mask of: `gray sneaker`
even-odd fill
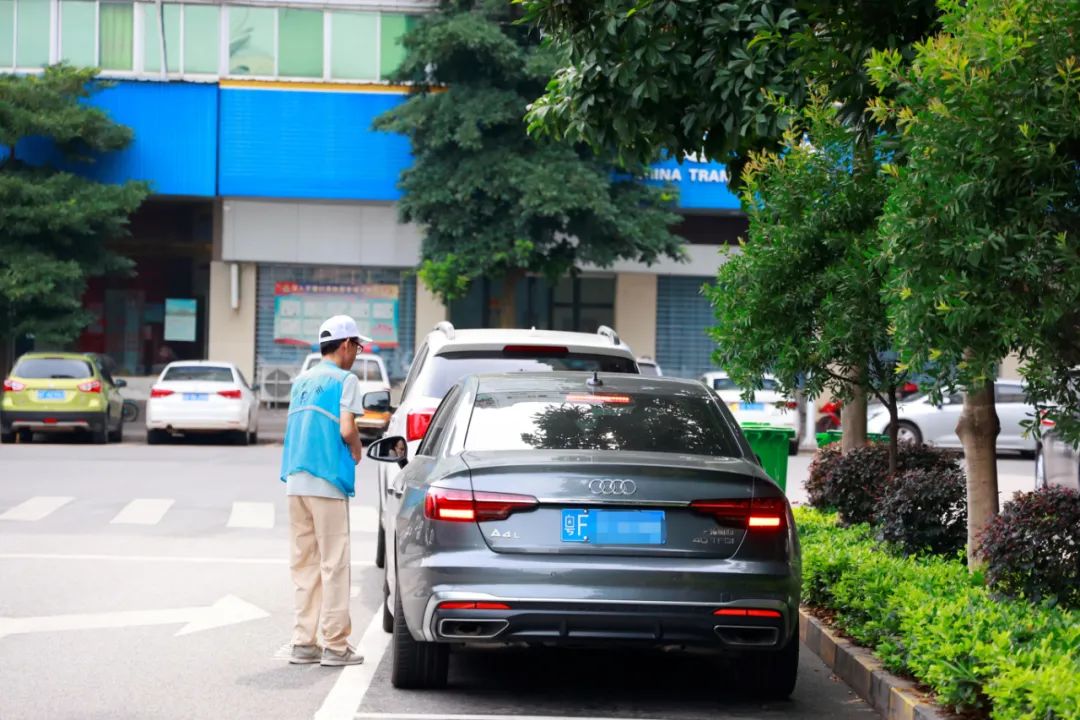
[[[320,664],[325,667],[338,667],[356,665],[362,664],[364,660],[363,656],[356,653],[353,648],[347,646],[343,652],[339,653],[334,651],[329,648],[324,648]]]
[[[316,645],[292,645],[289,661],[292,664],[312,664],[320,662],[320,648]]]

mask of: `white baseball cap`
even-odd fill
[[[326,320],[320,327],[318,342],[322,343],[350,338],[359,338],[361,342],[368,343],[372,342],[371,338],[361,335],[354,319],[346,315],[337,315]]]

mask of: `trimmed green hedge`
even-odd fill
[[[1000,598],[990,593],[980,574],[971,574],[959,558],[923,557],[895,557],[874,540],[870,526],[837,527],[835,514],[797,507],[795,514],[803,549],[803,602],[834,612],[837,626],[859,643],[871,648],[890,670],[912,676],[934,690],[940,703],[959,711],[973,710],[996,720],[1077,720],[1080,716],[1080,612]]]

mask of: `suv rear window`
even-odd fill
[[[443,398],[450,387],[469,374],[520,372],[591,371],[637,374],[636,362],[632,358],[600,354],[548,351],[535,352],[495,350],[479,351],[448,351],[429,358],[417,383],[416,392],[422,396]]]
[[[722,391],[731,390],[743,390],[731,379],[724,376],[719,378],[714,378],[712,382],[712,386],[714,390]],[[779,385],[776,380],[769,378],[762,379],[762,390],[767,391],[775,391],[779,390]]]
[[[742,456],[739,443],[724,421],[720,412],[710,400],[699,395],[608,392],[600,393],[571,393],[539,390],[526,392],[480,392],[477,396],[464,445],[466,450],[595,450],[638,451],[737,457]]]
[[[216,366],[179,366],[169,368],[162,379],[164,381],[193,381],[214,382],[233,383],[234,379],[231,368]]]
[[[20,361],[13,372],[14,376],[26,379],[81,379],[93,377],[94,373],[90,363],[84,360],[60,358],[31,358]]]

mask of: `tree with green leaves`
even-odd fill
[[[409,136],[415,162],[401,175],[401,220],[418,223],[424,235],[420,276],[424,283],[446,301],[463,295],[473,281],[484,278],[501,279],[500,325],[507,328],[516,324],[515,291],[517,282],[528,273],[541,273],[554,281],[582,263],[605,267],[622,258],[651,264],[662,256],[682,257],[682,241],[669,230],[679,217],[669,210],[675,199],[663,189],[648,187],[637,180],[643,169],[640,165],[626,166],[617,174],[611,162],[569,142],[528,137],[523,119],[529,103],[540,94],[560,60],[558,52],[542,45],[538,31],[518,21],[522,10],[504,0],[443,0],[438,11],[420,20],[404,39],[407,55],[396,77],[414,83],[413,97],[376,120],[376,127]]]
[[[618,147],[627,158],[643,159],[663,149],[677,157],[693,152],[730,164],[737,183],[741,181],[741,169],[752,151],[778,150],[793,115],[784,108],[799,110],[807,102],[810,81],[828,88],[828,100],[837,104],[841,121],[851,130],[852,156],[857,163],[872,157],[874,139],[881,128],[864,113],[875,91],[864,64],[874,49],[894,49],[900,57],[911,57],[914,43],[935,30],[938,14],[934,0],[736,0],[724,3],[612,0],[584,3],[567,0],[523,0],[531,19],[538,24],[567,59],[529,113],[531,131],[587,141],[595,147]],[[848,402],[843,415],[845,449],[865,443],[866,403],[865,388],[872,369],[854,367],[848,380]],[[804,274],[787,292],[812,297],[817,280]],[[865,202],[864,211],[880,207],[880,197],[872,195],[864,200],[849,195],[850,202]],[[874,162],[857,174],[874,173]]]
[[[91,318],[81,304],[88,277],[129,270],[131,264],[108,249],[107,242],[125,236],[129,217],[138,207],[148,192],[144,183],[106,184],[87,179],[66,169],[92,161],[101,153],[119,150],[131,143],[131,131],[111,120],[106,113],[83,102],[101,87],[93,71],[54,66],[37,75],[0,74],[0,345],[29,334],[39,343],[63,343],[72,340]],[[57,163],[30,164],[22,154],[32,142],[40,155],[44,146]]]
[[[886,152],[879,142],[865,146],[855,141],[856,131],[844,122],[824,90],[811,89],[809,103],[800,111],[778,108],[793,118],[777,152],[751,152],[743,173],[742,201],[749,218],[749,235],[720,268],[716,283],[705,290],[716,311],[717,325],[709,331],[717,346],[713,357],[742,387],[760,389],[763,376],[771,372],[788,391],[800,387],[811,398],[827,391],[848,402],[858,388],[878,398],[890,413],[890,473],[897,470],[897,390],[906,380],[891,351],[889,321],[881,294],[884,276],[876,261],[881,248],[877,233],[878,220],[889,191],[891,177],[880,168]]]
[[[943,32],[919,47],[913,64],[891,51],[876,53],[870,65],[876,83],[896,99],[876,102],[872,108],[879,122],[895,121],[901,129],[906,162],[889,169],[897,178],[882,215],[883,266],[889,270],[887,296],[903,361],[910,366],[935,368],[941,385],[960,385],[966,392],[958,433],[964,445],[969,480],[969,560],[976,561],[979,533],[998,510],[995,446],[999,427],[993,391],[999,361],[1013,351],[1021,356],[1030,396],[1055,406],[1053,416],[1076,438],[1080,391],[1074,371],[1080,364],[1080,59],[1080,4],[1072,0],[943,0]]]

